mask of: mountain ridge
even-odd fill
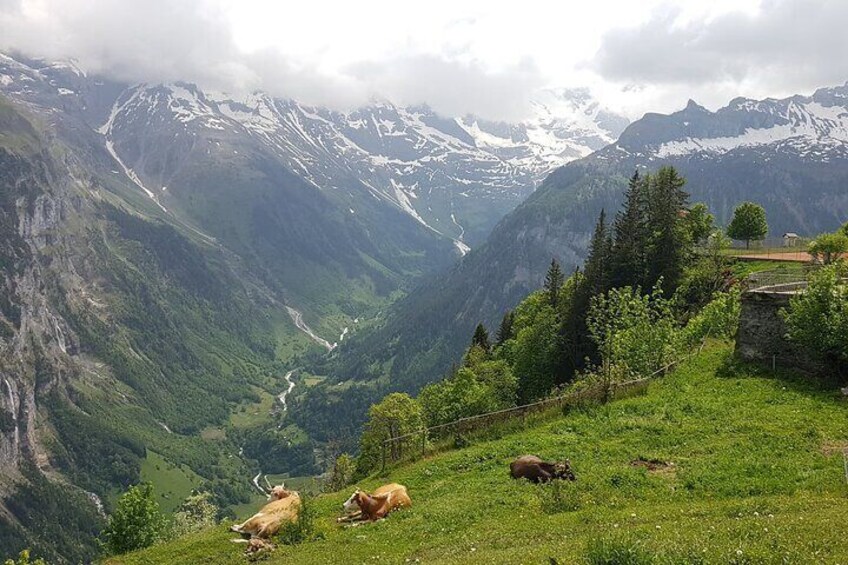
[[[616,142],[552,172],[534,193],[498,223],[484,244],[475,249],[443,275],[425,280],[416,290],[394,305],[379,328],[354,336],[315,371],[338,383],[380,383],[381,393],[394,389],[413,391],[443,376],[465,347],[477,322],[494,330],[505,312],[541,285],[552,258],[558,259],[565,273],[581,267],[598,213],[619,208],[628,179],[636,169],[646,173],[666,165],[674,166],[688,181],[684,189],[691,193],[691,202],[706,202],[721,226],[729,222],[734,207],[743,200],[759,201],[766,209],[772,233],[794,232],[811,235],[837,228],[848,216],[848,126],[848,85],[818,89],[814,95],[751,103],[738,100],[714,113],[691,101],[683,110],[668,115],[649,114],[628,126]],[[735,130],[734,142],[724,141],[721,152],[686,139],[712,139]],[[778,126],[783,135],[757,138],[757,133]],[[670,144],[687,142],[686,151],[666,151]],[[305,427],[311,423],[308,414],[296,411]],[[332,431],[316,426],[316,434],[332,437]],[[309,410],[321,410],[312,402]]]

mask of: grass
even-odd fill
[[[348,491],[315,498],[319,539],[296,546],[280,546],[267,563],[405,563],[542,563],[554,559],[559,563],[848,563],[848,537],[844,532],[848,495],[840,454],[825,447],[848,439],[848,407],[836,390],[787,373],[776,374],[732,363],[730,347],[714,345],[661,381],[651,384],[645,395],[575,411],[544,424],[393,469],[384,477],[373,477],[359,485],[368,489],[391,480],[408,486],[414,505],[382,522],[352,529],[339,528],[334,522]],[[230,536],[224,526],[107,562],[113,565],[173,563],[176,555],[185,563],[225,564],[244,562],[242,548],[229,542]],[[579,481],[561,492],[508,478],[508,464],[515,456],[531,452],[546,458],[570,458]],[[636,461],[674,463],[654,471]]]
[[[271,411],[277,401],[277,397],[259,388],[254,388],[254,390],[260,397],[260,401],[256,403],[242,403],[237,407],[233,409],[229,419],[229,424],[235,428],[247,428],[255,426],[262,423],[270,422],[270,417]]]
[[[173,512],[191,492],[195,488],[201,485],[202,478],[187,467],[174,465],[159,454],[147,449],[147,454],[141,465],[141,480],[153,483],[161,509],[166,512]]]
[[[798,262],[778,262],[766,260],[757,260],[755,261],[738,261],[734,263],[733,268],[734,273],[737,277],[742,278],[754,273],[765,272],[788,276],[796,276],[803,279],[808,268],[804,263]]]

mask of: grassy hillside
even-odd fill
[[[656,562],[758,563],[789,562],[845,563],[848,559],[848,541],[844,529],[848,495],[840,449],[848,445],[848,406],[833,387],[820,385],[789,373],[776,374],[734,364],[729,346],[714,345],[661,381],[652,384],[645,395],[572,412],[552,421],[411,464],[363,482],[367,489],[389,480],[407,484],[415,506],[380,523],[342,530],[333,522],[349,492],[322,496],[316,501],[321,539],[296,546],[278,548],[268,563],[455,562],[507,563],[578,562],[616,550],[657,557]],[[173,563],[176,555],[185,563],[246,563],[224,526],[217,529],[106,562],[112,565]],[[507,474],[509,460],[527,452],[550,458],[569,457],[578,476],[577,484],[552,487],[512,481]],[[638,462],[654,460],[670,463],[653,471]]]

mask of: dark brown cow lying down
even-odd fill
[[[510,470],[512,478],[516,479],[525,478],[535,483],[542,483],[557,479],[574,481],[576,478],[570,467],[570,461],[567,459],[561,462],[547,462],[534,455],[524,455],[513,461],[510,465]]]

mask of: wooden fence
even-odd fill
[[[644,387],[651,381],[666,374],[677,365],[690,359],[699,353],[706,344],[707,337],[700,344],[686,355],[671,362],[647,376],[623,382],[599,382],[582,389],[532,403],[492,412],[462,418],[455,421],[425,428],[385,440],[382,445],[382,471],[390,464],[425,456],[429,452],[434,453],[462,445],[472,434],[509,422],[525,422],[529,416],[537,415],[557,409],[558,412],[573,407],[588,403],[604,403],[629,394]]]

